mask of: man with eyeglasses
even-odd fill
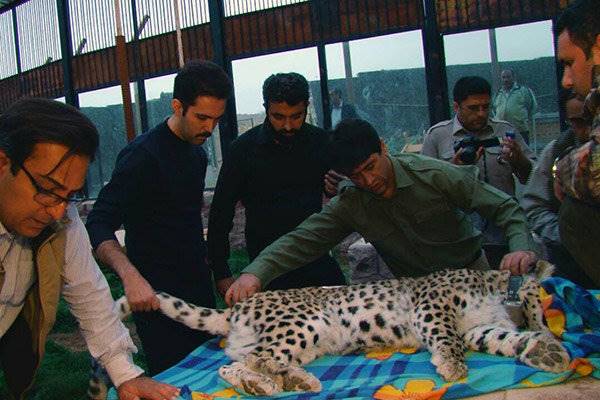
[[[544,149],[537,164],[532,172],[528,183],[523,193],[522,205],[527,215],[529,224],[532,230],[538,235],[545,247],[548,260],[557,266],[557,270],[554,275],[562,276],[587,288],[595,288],[594,284],[573,258],[563,244],[559,233],[559,220],[560,200],[554,195],[553,180],[553,162],[570,147],[584,143],[589,140],[590,122],[584,118],[584,101],[571,93],[565,103],[565,113],[570,126],[556,139],[551,141]]]
[[[120,399],[170,399],[177,395],[178,389],[140,376],[144,372],[132,362],[131,352],[136,350],[127,330],[118,317],[108,285],[92,256],[89,239],[75,207],[71,204],[83,187],[88,166],[93,158],[98,145],[98,132],[89,119],[74,108],[55,101],[43,99],[26,99],[15,103],[0,115],[0,359],[10,395],[17,399],[25,398],[43,357],[46,339],[54,323],[60,295],[64,297],[78,322],[91,354],[105,366],[118,391]]]
[[[513,175],[524,185],[527,181],[535,156],[516,129],[507,122],[490,118],[491,86],[485,79],[477,76],[467,76],[459,79],[453,89],[453,107],[456,115],[453,119],[440,122],[429,129],[425,136],[421,154],[435,158],[445,160],[457,165],[474,164],[479,167],[479,178],[494,187],[512,196],[516,195]],[[484,234],[484,249],[491,265],[498,266],[506,250],[506,239],[502,231],[491,222],[474,213],[472,217],[474,223]],[[498,138],[498,145],[479,146],[471,160],[467,160],[465,156],[468,149],[460,144],[466,140],[477,141]]]

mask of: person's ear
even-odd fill
[[[5,174],[10,172],[10,169],[12,164],[10,159],[4,150],[0,149],[0,176],[4,176]]]
[[[171,106],[174,114],[181,116],[183,115],[183,103],[178,99],[175,98],[171,100]]]
[[[388,153],[388,151],[387,146],[383,140],[384,139],[380,139],[381,150],[381,154],[383,155],[387,155]]]
[[[459,103],[455,101],[453,103],[453,109],[455,113],[458,113],[459,109]]]
[[[596,40],[591,50],[592,50],[592,54],[593,64],[596,65],[600,65],[600,34],[596,36]]]

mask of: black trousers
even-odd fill
[[[330,286],[345,285],[346,281],[341,269],[335,260],[333,260],[330,256],[326,255],[300,268],[287,273],[277,278],[268,284],[264,290],[280,290],[316,286]]]
[[[193,330],[184,325],[165,316],[159,312],[137,312],[132,315],[136,325],[137,333],[141,341],[146,357],[148,368],[148,373],[153,376],[171,367],[183,359],[191,352],[208,340],[213,336],[198,330]]]
[[[34,353],[32,347],[32,336],[29,327],[20,314],[15,321],[4,335],[0,339],[0,359],[7,385],[12,396],[18,399],[33,380],[34,376],[34,371],[37,361],[37,357]]]

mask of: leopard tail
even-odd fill
[[[180,322],[192,329],[204,331],[214,335],[227,336],[230,329],[230,321],[231,309],[215,309],[199,306],[192,304],[163,292],[158,292],[157,295],[160,301],[160,310],[163,314],[172,319]]]

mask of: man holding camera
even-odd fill
[[[441,122],[430,128],[425,136],[421,154],[451,162],[457,165],[477,165],[479,169],[479,178],[487,183],[512,196],[515,194],[514,174],[522,184],[526,183],[532,167],[532,161],[535,157],[519,133],[507,122],[490,119],[491,85],[484,79],[475,75],[459,78],[453,89],[453,107],[456,115],[453,119]],[[491,265],[497,266],[506,250],[506,241],[502,231],[477,214],[473,214],[472,217],[476,226],[484,233],[484,248]]]

